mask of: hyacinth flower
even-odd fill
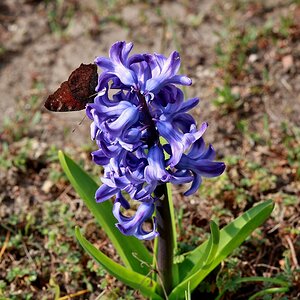
[[[92,104],[87,105],[87,115],[92,120],[91,129],[92,137],[100,148],[92,154],[95,163],[104,166],[104,175],[101,179],[103,183],[95,194],[97,202],[105,201],[124,192],[141,205],[144,209],[138,209],[135,217],[131,218],[120,217],[122,212],[114,213],[118,220],[117,228],[126,228],[130,222],[130,230],[122,230],[123,234],[136,236],[140,239],[151,239],[158,235],[155,223],[152,232],[141,231],[142,223],[146,220],[143,216],[149,216],[153,214],[156,201],[160,201],[155,193],[156,188],[160,185],[170,182],[177,184],[192,182],[192,187],[187,194],[198,191],[201,181],[201,176],[208,177],[215,177],[221,175],[225,168],[224,162],[214,162],[214,152],[210,155],[197,155],[197,164],[184,153],[195,143],[200,140],[207,127],[207,123],[203,123],[198,131],[196,122],[188,111],[197,105],[200,100],[196,98],[185,101],[183,93],[175,84],[190,85],[191,81],[188,77],[176,74],[180,65],[180,58],[178,52],[173,52],[168,59],[158,54],[143,54],[128,56],[133,44],[123,42],[116,42],[110,50],[110,58],[99,57],[94,61],[104,71],[99,77],[98,86],[95,90],[100,93]],[[129,207],[117,198],[115,205],[120,209]],[[116,84],[111,88],[107,87],[109,80],[118,83],[118,89]],[[164,138],[168,142],[163,147],[160,137]],[[110,100],[108,93],[111,90],[115,92]],[[170,148],[169,152],[164,151],[166,147]],[[142,206],[145,202],[152,205]],[[166,152],[170,158],[165,159]]]
[[[211,234],[210,239],[186,255],[180,263],[175,263],[174,255],[177,250],[174,211],[169,185],[186,185],[185,197],[197,193],[204,177],[208,178],[221,176],[225,169],[225,164],[214,160],[216,155],[213,145],[205,145],[204,134],[208,128],[208,122],[198,124],[189,111],[199,104],[199,98],[185,99],[180,86],[189,86],[193,82],[185,75],[177,74],[180,66],[180,55],[175,51],[168,57],[158,54],[130,54],[133,43],[117,42],[110,48],[109,57],[96,57],[95,64],[103,71],[98,75],[97,95],[93,102],[86,105],[86,114],[91,121],[90,134],[98,149],[91,154],[94,163],[103,167],[102,184],[98,186],[66,156],[60,155],[61,162],[69,178],[92,212],[111,239],[126,267],[116,264],[82,237],[80,232],[76,228],[76,236],[85,250],[112,274],[133,288],[154,299],[184,299],[186,291],[195,289],[207,275],[257,227],[269,216],[273,207],[271,202],[265,203],[252,209],[220,231],[215,222],[211,221]],[[152,240],[157,238],[157,246],[154,250],[153,260],[146,248],[141,244],[141,240]],[[151,271],[151,262],[158,274],[151,279],[147,277]],[[71,170],[78,175],[79,180],[73,176]]]

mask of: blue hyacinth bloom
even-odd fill
[[[95,163],[104,167],[104,173],[101,178],[102,184],[98,189],[95,196],[97,202],[103,202],[115,196],[113,213],[118,222],[116,225],[123,234],[135,236],[140,239],[152,239],[157,236],[155,219],[152,220],[152,230],[148,231],[143,229],[143,223],[147,220],[152,218],[157,201],[161,201],[155,193],[157,187],[168,182],[175,184],[192,183],[185,195],[190,195],[197,192],[202,181],[202,177],[216,177],[223,173],[225,166],[224,162],[214,162],[215,152],[211,145],[206,147],[203,139],[203,135],[208,126],[204,121],[198,129],[196,121],[188,112],[199,103],[199,98],[184,100],[184,95],[177,85],[191,85],[191,79],[184,75],[177,75],[180,65],[180,55],[175,51],[168,57],[158,54],[136,54],[129,56],[133,43],[117,42],[111,47],[109,58],[101,57],[96,58],[95,63],[102,69],[96,89],[98,94],[93,103],[87,105],[86,114],[92,120],[91,129],[91,138],[97,143],[98,149],[91,154]],[[124,193],[139,206],[134,216],[129,217],[124,215],[122,211],[131,208],[130,204],[123,195]],[[161,137],[165,142],[161,144]]]

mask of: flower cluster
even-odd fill
[[[214,162],[215,152],[211,145],[206,147],[202,136],[207,127],[207,123],[203,123],[198,130],[194,118],[187,112],[198,104],[199,100],[195,98],[184,101],[184,94],[176,85],[191,85],[191,79],[184,75],[177,75],[180,65],[180,55],[175,51],[167,58],[160,54],[137,54],[129,56],[133,43],[117,42],[110,49],[109,58],[101,57],[96,58],[95,62],[103,71],[99,77],[97,89],[98,94],[93,103],[88,104],[86,111],[88,117],[93,121],[91,125],[91,135],[100,149],[92,153],[94,163],[104,166],[104,175],[101,179],[103,183],[96,192],[96,199],[99,203],[115,196],[113,213],[118,221],[116,225],[123,234],[132,235],[140,239],[152,239],[157,235],[155,218],[153,222],[153,229],[147,232],[143,227],[143,223],[153,215],[156,201],[161,201],[156,194],[157,186],[169,182],[174,184],[191,183],[190,187],[184,195],[190,195],[196,192],[200,186],[202,177],[212,177],[219,176],[225,169],[224,162]],[[124,193],[129,194],[130,198],[140,204],[134,216],[129,217],[124,215],[122,211],[130,208],[130,203],[124,198]]]

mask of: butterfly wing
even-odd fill
[[[95,89],[98,83],[97,66],[94,64],[81,64],[80,67],[73,71],[70,76],[68,80],[69,87],[75,99],[81,102],[85,102],[85,104],[92,101],[95,98],[91,96],[95,94]]]
[[[88,102],[92,102],[95,96],[95,89],[98,83],[97,66],[94,64],[81,64],[79,68],[75,69],[71,74],[68,80],[62,83],[60,87],[53,94],[49,96],[45,102],[45,106],[48,110],[58,112],[76,111],[84,109]]]

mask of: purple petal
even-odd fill
[[[141,240],[151,240],[158,236],[160,234],[157,231],[157,224],[156,219],[157,218],[153,217],[153,228],[150,232],[146,232],[142,227],[142,225],[139,226],[135,234],[133,235],[137,238]]]
[[[109,81],[115,77],[115,75],[107,72],[105,72],[101,73],[98,77],[98,84],[95,89],[95,90],[99,92],[103,90],[107,85]]]
[[[94,60],[95,64],[96,64],[105,71],[109,71],[113,69],[114,67],[114,66],[111,60],[107,58],[103,57],[98,57]]]
[[[182,157],[180,161],[176,167],[178,167],[178,169],[189,169],[205,177],[215,177],[220,175],[224,172],[225,168],[225,164],[222,162],[215,162],[207,159],[195,160],[189,158],[185,155],[182,155]]]
[[[129,66],[128,61],[128,56],[133,47],[133,43],[130,43],[132,42],[126,44],[124,41],[125,45],[126,46],[123,46],[122,50],[122,54],[121,59],[122,57],[122,63],[127,66]]]
[[[158,180],[165,182],[169,180],[170,176],[170,174],[166,171],[164,161],[164,155],[162,151],[162,149],[155,145],[149,151],[148,156],[148,160],[149,164],[145,169],[144,173],[145,179],[149,184],[153,181]]]
[[[103,165],[103,166],[109,163],[110,158],[104,155],[103,151],[101,150],[96,150],[98,151],[94,151],[91,153],[93,161],[97,164],[99,165]]]
[[[189,190],[184,193],[185,196],[189,196],[195,193],[199,188],[202,182],[202,179],[200,175],[196,173],[194,173],[194,179],[191,186]]]
[[[95,194],[96,202],[103,202],[109,199],[117,193],[119,189],[115,188],[112,188],[104,184],[102,184],[97,190]]]
[[[197,131],[186,133],[184,134],[182,139],[182,143],[184,146],[184,151],[197,140],[203,135],[206,130],[208,126],[208,125],[205,121],[201,126],[199,130]]]
[[[186,112],[190,110],[195,107],[195,106],[199,104],[199,98],[192,98],[182,103],[181,107],[177,112],[177,113],[181,113]]]
[[[123,134],[127,129],[138,121],[139,117],[139,113],[137,108],[135,107],[130,107],[126,109],[125,109],[119,117],[113,122],[109,123],[105,123],[105,127],[108,132],[114,136],[119,136]]]
[[[171,146],[172,154],[171,158],[168,160],[168,164],[172,167],[174,167],[179,161],[184,150],[184,147],[181,141],[182,141],[182,134],[178,133],[169,122],[162,122],[158,121],[156,124],[159,132],[161,136],[165,138]]]
[[[145,221],[151,217],[154,211],[154,204],[152,203],[142,203],[138,208],[134,216],[130,217],[126,217],[120,212],[120,208],[121,204],[119,202],[115,202],[114,205],[113,209],[113,213],[115,217],[118,221],[120,223],[116,224],[116,225],[121,232],[126,235],[135,235],[136,232],[139,231],[138,234],[142,240],[143,238],[139,234],[140,232],[139,227],[141,227],[144,221]]]
[[[196,159],[200,157],[205,153],[205,149],[206,149],[204,140],[202,137],[196,141],[195,142],[191,148],[191,149],[188,154],[188,158],[189,157],[192,159]]]
[[[145,58],[144,54],[136,54],[132,55],[132,56],[128,58],[128,65],[131,66],[133,64],[141,62],[145,60]]]
[[[190,86],[192,83],[192,82],[191,78],[190,78],[185,75],[176,75],[172,77],[165,83],[167,83],[178,84],[186,86]]]
[[[178,72],[180,65],[180,56],[178,52],[177,51],[173,51],[169,57],[164,64],[161,73],[165,75],[164,76],[168,77],[172,77]]]
[[[117,41],[119,42],[114,43],[110,49],[109,55],[110,57],[114,62],[115,63],[123,63],[122,58],[122,52],[124,47],[126,47],[126,42],[122,41]]]
[[[99,129],[98,128],[93,121],[90,126],[90,132],[91,138],[93,141],[96,137],[97,133]]]
[[[153,55],[156,62],[159,67],[160,71],[160,74],[162,70],[167,60],[167,59],[164,55],[160,54],[154,53],[154,55]]]
[[[119,192],[116,197],[116,201],[121,203],[121,206],[125,208],[126,209],[130,209],[130,205],[129,203],[124,197],[121,192]]]

